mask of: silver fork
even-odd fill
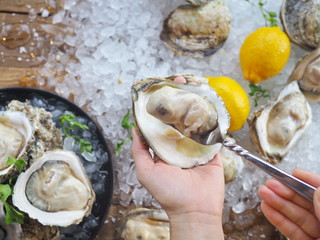
[[[224,140],[220,133],[220,129],[218,128],[211,132],[205,140],[202,140],[202,144],[208,145],[220,142],[226,147],[237,154],[243,158],[256,166],[282,183],[310,201],[313,201],[314,191],[315,193],[316,188],[309,184],[285,172],[263,160],[255,156],[240,146],[228,140]]]

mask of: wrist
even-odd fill
[[[170,223],[170,239],[173,240],[207,240],[207,239],[223,240],[224,236],[222,226],[222,217],[219,215],[215,215],[206,213],[196,212],[192,212],[194,213],[189,213],[177,215],[169,215]]]

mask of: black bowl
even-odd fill
[[[60,228],[61,240],[90,240],[94,239],[104,222],[108,213],[111,204],[113,189],[113,168],[111,159],[111,155],[103,135],[94,121],[80,108],[68,100],[58,95],[48,91],[32,88],[5,88],[0,90],[0,109],[3,109],[12,100],[18,100],[22,102],[27,102],[31,105],[37,107],[42,107],[53,113],[53,120],[58,128],[61,127],[61,123],[57,114],[67,111],[71,113],[83,123],[89,126],[90,139],[94,142],[93,146],[93,150],[98,157],[96,162],[87,162],[78,152],[77,154],[80,158],[87,172],[96,194],[96,200],[93,206],[91,214],[83,219],[81,223],[77,225],[72,225],[65,228]]]

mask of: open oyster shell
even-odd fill
[[[0,181],[3,182],[11,173],[13,171],[14,165],[7,166],[6,163],[9,157],[20,158],[23,154],[32,136],[32,128],[31,124],[29,120],[23,112],[2,111],[0,114],[0,176]]]
[[[169,240],[170,238],[169,220],[167,215],[164,210],[160,209],[156,210],[156,209],[139,208],[132,210],[124,217],[120,231],[120,240],[137,240],[135,239],[143,240],[156,240],[160,239],[165,240]]]
[[[164,21],[163,25],[163,29],[160,35],[160,39],[164,41],[168,48],[177,54],[195,57],[202,57],[210,55],[217,51],[224,43],[227,38],[230,28],[231,23],[229,10],[222,0],[210,0],[203,3],[197,3],[200,1],[192,1],[198,4],[182,5],[172,11]]]
[[[26,171],[20,174],[14,187],[14,193],[12,199],[13,203],[19,210],[27,213],[30,218],[37,219],[42,225],[53,225],[65,227],[80,222],[84,216],[90,213],[95,197],[95,195],[85,171],[78,157],[72,152],[61,150],[55,150],[46,153],[40,158],[35,161]]]
[[[320,48],[318,48],[302,58],[299,61],[296,65],[293,71],[289,77],[288,82],[297,81],[301,90],[304,92],[305,96],[311,99],[319,99],[320,97]]]
[[[187,81],[197,82],[197,85],[177,83],[172,80],[177,76],[172,76],[164,78],[151,78],[142,80],[134,84],[132,88],[133,113],[136,126],[145,142],[155,153],[160,158],[170,164],[184,168],[189,168],[209,162],[221,148],[221,143],[217,143],[212,145],[203,145],[194,140],[206,135],[216,128],[220,129],[221,136],[225,136],[229,125],[229,115],[222,101],[210,86],[206,85],[207,80],[191,75],[184,75]],[[152,105],[149,110],[149,105]]]
[[[277,163],[283,158],[294,145],[304,132],[311,122],[312,116],[311,109],[303,94],[301,92],[296,81],[294,81],[286,86],[281,92],[278,97],[274,102],[255,112],[249,118],[250,136],[252,141],[266,160],[270,161],[272,163]]]
[[[284,0],[281,8],[280,15],[281,19],[284,29],[291,41],[299,46],[308,50],[314,49],[320,46],[320,2],[316,0]]]

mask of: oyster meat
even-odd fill
[[[275,102],[253,113],[248,120],[250,129],[250,136],[252,141],[258,148],[263,157],[273,163],[279,162],[282,158],[294,145],[304,132],[311,122],[312,116],[311,109],[304,96],[301,92],[296,81],[294,81],[286,86],[281,92]]]
[[[281,8],[280,15],[281,19],[284,29],[291,41],[299,46],[308,50],[314,49],[320,46],[320,2],[317,0],[284,0]]]
[[[62,147],[62,137],[59,130],[55,125],[52,119],[52,113],[47,111],[43,108],[33,107],[32,105],[15,100],[12,100],[7,107],[8,111],[15,111],[19,112],[24,113],[29,120],[31,124],[32,128],[32,134],[33,136],[27,147],[26,152],[31,164],[34,159],[38,158],[46,151],[48,151]]]
[[[170,13],[163,23],[163,29],[160,35],[160,39],[164,41],[168,48],[177,54],[195,57],[201,57],[208,56],[214,53],[223,45],[229,34],[231,22],[229,9],[222,0],[210,0],[203,3],[196,1],[191,1],[193,4],[179,6],[179,7]]]
[[[320,94],[320,48],[318,48],[307,55],[301,59],[300,60],[295,67],[288,80],[288,82],[297,81],[301,90],[304,92],[307,97],[314,98],[319,98]]]
[[[20,174],[14,187],[14,193],[12,199],[14,205],[20,210],[27,213],[29,217],[37,220],[44,225],[53,225],[65,227],[80,222],[84,216],[90,213],[95,197],[91,184],[81,163],[78,157],[72,152],[61,150],[55,150],[46,153],[38,159],[24,172]]]
[[[175,76],[163,78],[153,78],[141,80],[132,86],[132,92],[133,110],[135,122],[140,134],[147,145],[152,148],[156,155],[168,163],[177,166],[184,168],[188,168],[209,162],[221,148],[221,143],[217,143],[212,145],[206,145],[200,144],[198,140],[206,136],[213,130],[218,128],[222,137],[225,135],[229,126],[229,116],[224,104],[211,87],[206,84],[207,80],[190,75],[184,75],[187,81],[193,81],[199,83],[195,85],[172,82]]]
[[[6,176],[10,175],[13,170],[14,165],[7,166],[6,163],[9,157],[20,158],[23,154],[32,136],[32,128],[31,124],[29,120],[24,113],[20,112],[2,111],[0,114],[0,175],[1,183]]]
[[[138,209],[131,210],[125,217],[122,222],[120,237],[121,240],[158,240],[160,239],[165,240],[169,240],[170,238],[169,220],[167,215],[164,210],[160,209],[156,210],[154,209],[140,208],[136,208]]]
[[[223,146],[220,151],[221,157],[223,162],[224,172],[224,176],[225,182],[226,184],[231,182],[235,179],[236,175],[240,173],[242,171],[244,164],[242,158],[243,157],[241,157],[232,151]],[[231,138],[229,137],[227,138],[231,140]]]

